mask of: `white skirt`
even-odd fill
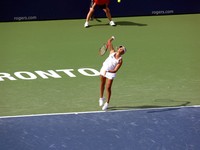
[[[100,75],[104,76],[105,77],[112,80],[113,79],[116,77],[116,73],[114,73],[106,72],[106,68],[105,70],[103,66],[100,71]]]

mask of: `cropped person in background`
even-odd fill
[[[109,20],[109,24],[112,26],[115,26],[115,23],[112,19],[109,7],[108,7],[110,0],[91,0],[90,10],[89,11],[87,15],[86,21],[84,25],[85,28],[89,27],[89,21],[91,18],[96,8],[97,7],[98,7],[104,11],[106,15]]]

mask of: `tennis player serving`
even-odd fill
[[[107,46],[108,50],[110,53],[108,57],[103,63],[103,65],[100,71],[100,93],[99,106],[103,106],[102,109],[103,110],[107,110],[110,101],[111,95],[111,89],[113,81],[116,76],[117,71],[119,70],[122,65],[122,55],[125,54],[126,50],[127,49],[123,46],[119,46],[116,51],[113,47],[112,41],[115,39],[113,35],[107,42]],[[104,90],[106,86],[107,99],[105,103],[104,102],[105,98],[104,97]]]

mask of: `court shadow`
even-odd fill
[[[108,110],[122,110],[135,109],[141,109],[154,108],[160,108],[165,106],[148,105],[144,105],[142,106],[116,106],[108,107]]]
[[[100,19],[96,18],[94,19],[98,22],[102,22]]]
[[[107,24],[93,24],[88,27],[94,27],[97,26],[95,27],[100,26],[109,26],[108,22]]]
[[[142,27],[143,26],[147,26],[147,24],[138,23],[129,21],[117,21],[115,22],[116,24],[115,28],[117,26],[138,26]],[[90,25],[90,27],[95,26],[106,26],[110,25],[107,23],[105,24],[96,24]],[[100,19],[96,18],[92,20],[95,20],[100,23],[102,21]]]
[[[180,107],[175,107],[175,105],[173,109],[173,107],[162,109],[152,110],[150,110],[146,113],[157,113],[171,111],[181,109]],[[161,108],[162,108],[162,107],[161,106]]]
[[[169,105],[151,105],[135,106],[117,106],[109,107],[108,110],[121,110],[136,109],[141,109],[156,108],[164,108],[171,107],[167,109],[169,110],[178,109],[180,108],[174,108],[172,107],[177,107],[186,106],[190,104],[192,102],[186,101],[181,101],[169,100],[167,101],[175,102],[173,103],[178,102],[181,104]],[[162,110],[157,110],[160,111],[164,111]],[[156,99],[155,101],[157,101]]]
[[[119,21],[115,22],[117,24],[115,25],[126,26],[147,26],[147,24],[138,23],[129,21]]]

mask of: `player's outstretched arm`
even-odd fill
[[[108,49],[110,52],[111,53],[115,52],[115,50],[113,46],[112,42],[115,38],[113,35],[112,37],[108,39],[107,44]]]

